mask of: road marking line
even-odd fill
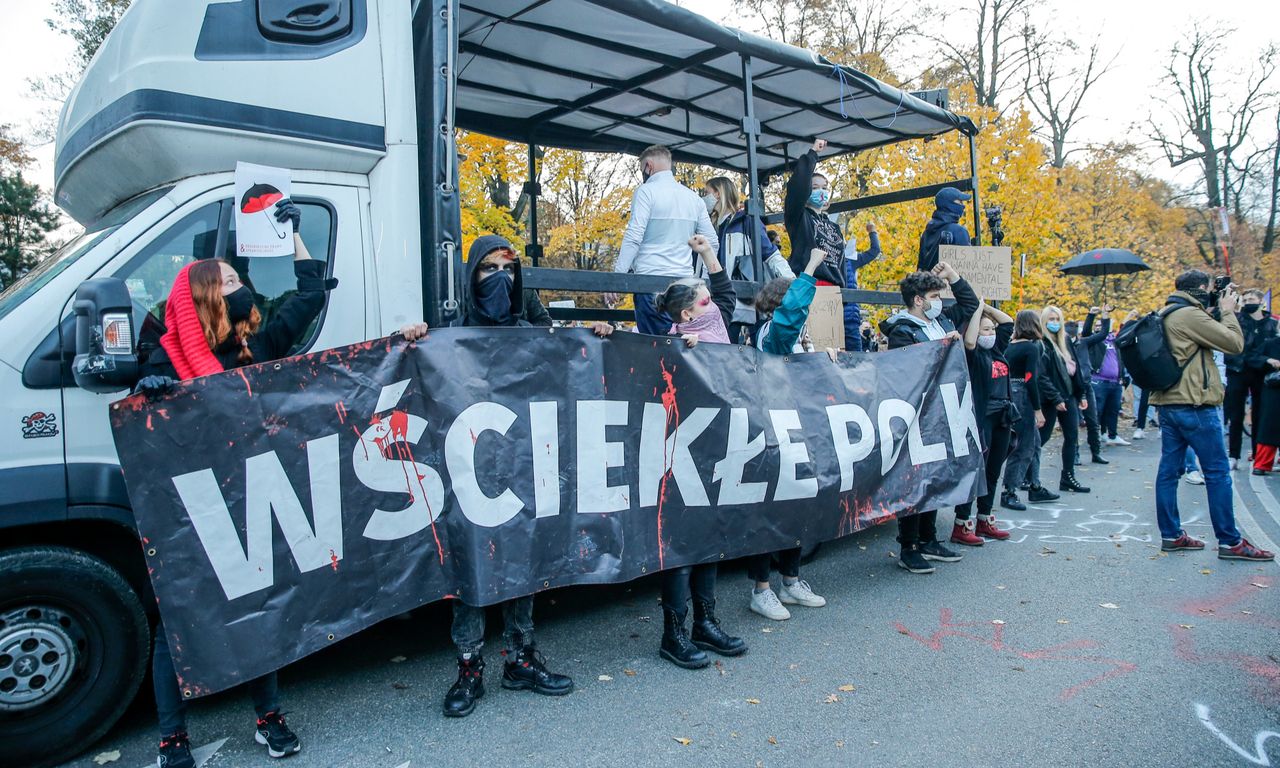
[[[1249,485],[1262,502],[1267,511],[1278,521],[1280,521],[1280,505],[1261,477],[1250,474],[1249,479]]]
[[[1237,518],[1250,532],[1249,538],[1255,545],[1267,550],[1275,552],[1277,548],[1275,543],[1259,525],[1240,495],[1235,483],[1233,482],[1232,487],[1235,513]],[[1263,499],[1264,506],[1267,503]]]

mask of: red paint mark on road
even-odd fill
[[[898,621],[892,624],[897,631],[919,642],[934,651],[943,651],[943,641],[950,636],[972,640],[997,653],[1010,653],[1025,660],[1064,661],[1075,661],[1110,666],[1109,670],[1060,691],[1058,698],[1062,701],[1070,700],[1086,689],[1111,679],[1134,672],[1138,669],[1137,665],[1124,660],[1091,655],[1068,654],[1067,651],[1090,650],[1100,647],[1096,641],[1081,639],[1033,650],[1022,650],[1005,642],[1004,636],[1005,624],[994,624],[989,621],[969,622],[954,622],[952,609],[942,608],[940,612],[939,629],[926,638],[911,631]],[[987,636],[969,631],[987,627],[993,631]]]
[[[1202,652],[1193,630],[1176,622],[1166,626],[1173,641],[1173,651],[1176,658],[1187,663],[1223,665],[1233,667],[1247,675],[1255,698],[1266,705],[1280,699],[1280,664],[1274,655],[1256,655],[1231,651]],[[1244,623],[1280,633],[1280,621],[1265,614],[1266,610],[1249,610],[1242,608],[1252,597],[1262,597],[1262,589],[1273,586],[1273,578],[1265,576],[1247,577],[1241,582],[1206,598],[1186,600],[1175,607],[1177,611],[1202,621]],[[1268,647],[1275,647],[1278,643],[1272,642]]]

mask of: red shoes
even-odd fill
[[[994,515],[989,514],[985,515],[979,514],[975,532],[980,536],[998,540],[1006,540],[1010,538],[1009,533],[996,527],[996,521]]]
[[[975,534],[975,522],[970,518],[969,520],[956,520],[950,539],[952,543],[970,546],[982,546],[985,540]]]

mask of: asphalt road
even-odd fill
[[[1152,498],[1159,439],[1107,450],[1110,466],[1085,465],[1077,474],[1095,491],[1006,516],[1012,540],[964,550],[964,560],[924,577],[897,569],[892,525],[827,544],[802,574],[830,603],[823,609],[795,609],[791,621],[772,623],[747,611],[749,585],[741,565],[723,567],[719,595],[723,624],[749,641],[750,653],[697,672],[678,669],[656,656],[662,621],[654,578],[617,586],[564,590],[540,596],[536,613],[541,644],[553,669],[574,676],[578,690],[560,700],[500,689],[497,649],[491,648],[487,695],[468,719],[445,720],[439,704],[455,673],[444,605],[427,606],[406,619],[388,621],[281,672],[285,709],[305,748],[285,765],[426,768],[430,766],[930,766],[1280,766],[1280,565],[1218,561],[1208,523],[1204,488],[1181,485],[1185,528],[1211,544],[1204,553],[1160,555]],[[193,704],[189,722],[193,741],[210,767],[274,765],[252,741],[252,711],[246,693],[234,690]],[[119,750],[118,766],[155,765],[154,715],[150,695],[143,695],[111,734],[70,765],[89,766]],[[1245,533],[1263,546],[1280,541],[1280,479],[1235,472],[1238,516]],[[1057,476],[1056,442],[1046,453],[1045,478]]]

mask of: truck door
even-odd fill
[[[232,188],[228,185],[202,194],[177,208],[154,228],[154,237],[143,236],[117,255],[97,276],[112,276],[124,279],[134,303],[134,324],[141,360],[155,350],[164,331],[164,307],[175,276],[182,267],[193,260],[218,256],[230,261],[254,292],[265,322],[278,304],[296,288],[291,258],[244,258],[236,256]],[[338,278],[339,286],[327,296],[326,306],[316,321],[296,340],[292,352],[298,354],[356,342],[366,339],[363,239],[358,190],[354,187],[293,183],[293,198],[302,211],[301,236],[312,257],[328,263],[327,275]],[[64,390],[65,440],[69,504],[128,506],[108,419],[108,404],[125,393],[100,394],[88,393],[71,384]],[[70,296],[64,310],[64,319],[70,315]]]

